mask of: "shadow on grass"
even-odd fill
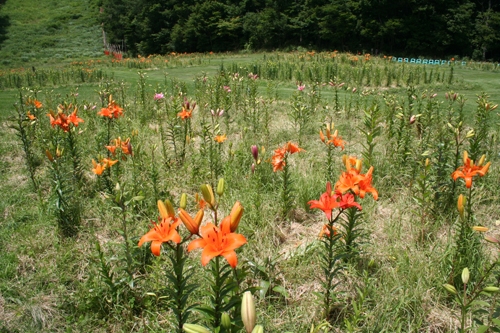
[[[10,18],[6,15],[0,15],[0,47],[1,49],[1,45],[7,38],[7,29],[10,25]],[[0,0],[0,7],[2,2],[1,0]]]

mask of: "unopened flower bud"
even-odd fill
[[[256,317],[255,304],[252,295],[250,291],[246,291],[243,295],[241,307],[241,318],[243,322],[245,329],[247,333],[251,333],[255,326],[256,321]]]
[[[425,161],[425,165],[427,168],[430,164],[430,159],[428,158],[427,157]]]
[[[464,218],[464,208],[466,199],[464,195],[460,194],[458,198],[457,204],[457,208],[461,218]]]
[[[165,218],[173,217],[175,216],[175,212],[171,203],[168,199],[164,202],[160,200],[157,201],[157,203],[158,208],[161,217],[167,219]]]
[[[252,175],[254,172],[255,174],[255,163],[252,163],[251,168]]]
[[[241,219],[244,209],[240,202],[236,201],[230,213],[231,223],[230,222],[231,227],[230,229],[233,233],[237,228]]]
[[[416,121],[416,116],[414,115],[413,114],[410,118],[409,123],[412,124]]]
[[[183,209],[179,207],[179,217],[185,226],[191,234],[198,234],[200,225],[204,215],[204,210],[200,209],[194,219]]]
[[[463,284],[467,284],[469,280],[470,275],[469,271],[467,267],[465,267],[462,272],[461,278],[463,283]]]
[[[180,208],[185,209],[187,205],[187,195],[186,193],[182,193],[181,196],[179,206]]]
[[[320,140],[323,142],[325,142],[325,137],[321,129],[319,135],[320,133]]]
[[[449,284],[444,284],[443,286],[446,290],[452,294],[457,294],[457,291],[455,287]]]
[[[200,325],[194,324],[189,324],[185,323],[187,324],[183,324],[183,331],[187,333],[212,333],[208,329]]]
[[[222,196],[224,192],[225,185],[224,178],[220,178],[218,182],[217,189],[216,188],[217,195]]]
[[[258,147],[256,145],[252,145],[251,148],[251,152],[254,159],[256,162],[258,159]]]
[[[224,328],[229,329],[231,328],[231,320],[229,314],[227,312],[223,312],[221,318],[221,323]]]
[[[487,232],[489,229],[487,227],[481,226],[474,226],[471,228],[475,231],[482,232]]]
[[[454,93],[452,97],[453,101],[455,101],[457,99],[458,95],[457,93]]]
[[[431,95],[430,98],[435,98],[437,95],[437,93],[435,93]]]
[[[265,332],[263,330],[263,326],[261,325],[256,325],[252,331],[252,333],[261,333]]]
[[[482,166],[483,162],[484,163],[486,156],[487,155],[482,155],[478,163],[477,162],[477,166]]]
[[[488,286],[484,288],[483,287],[483,291],[486,292],[498,292],[500,289],[500,288],[492,286]]]
[[[204,199],[212,209],[216,206],[214,194],[212,188],[209,184],[205,184],[201,186],[201,191]]]
[[[484,238],[487,242],[491,243],[496,244],[500,242],[499,240],[491,236],[485,236]]]
[[[46,149],[45,153],[50,162],[53,162],[54,160],[53,156],[52,155],[48,149]]]

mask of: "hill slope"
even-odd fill
[[[0,27],[0,33],[4,33],[0,47],[0,65],[20,65],[35,62],[55,62],[69,58],[92,57],[102,54],[102,34],[97,19],[99,9],[93,0],[7,0],[4,5],[0,7],[0,22],[3,22],[3,27]]]

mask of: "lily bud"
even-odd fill
[[[461,277],[463,284],[467,284],[469,280],[470,274],[468,269],[467,267],[463,269]]]
[[[198,234],[199,230],[199,227],[203,218],[204,212],[203,210],[199,210],[197,214],[194,219],[183,209],[179,207],[179,217],[185,226],[191,234]]]
[[[158,209],[160,213],[161,218],[166,219],[166,218],[175,216],[175,213],[173,212],[173,208],[170,202],[167,199],[164,204],[164,202],[160,200],[158,200],[157,203]],[[170,206],[171,210],[171,212],[167,209],[166,205],[167,201]],[[173,213],[172,216],[170,213]]]
[[[412,115],[409,120],[410,125],[414,123],[415,123],[416,119],[416,116],[414,115]]]
[[[263,326],[259,325],[256,325],[252,331],[252,333],[261,333],[265,332],[263,330]]]
[[[229,314],[227,312],[223,312],[221,318],[221,323],[224,328],[229,329],[231,328],[231,320]]]
[[[320,133],[320,140],[323,142],[325,142],[325,137],[321,129],[319,135]]]
[[[486,156],[487,155],[482,155],[478,163],[477,162],[477,166],[482,166],[483,162],[484,163]]]
[[[464,217],[464,208],[466,199],[464,195],[460,194],[458,198],[457,204],[457,208],[461,218],[463,219]]]
[[[46,149],[45,153],[50,162],[53,162],[54,160],[53,156],[52,155],[48,149]]]
[[[356,160],[356,164],[355,168],[358,173],[360,173],[362,168],[362,160],[358,159]]]
[[[425,165],[427,168],[430,164],[430,159],[428,158],[427,157],[425,161]]]
[[[464,151],[463,158],[464,165],[467,163],[468,155],[467,151]]]
[[[251,167],[251,171],[253,175],[255,172],[255,163],[252,163]]]
[[[443,286],[446,290],[452,294],[457,294],[457,291],[455,287],[449,284],[444,284]]]
[[[492,286],[488,286],[484,288],[483,291],[486,292],[498,292],[500,289],[500,288]]]
[[[491,236],[485,236],[484,238],[487,242],[491,243],[496,244],[500,242],[499,240]]]
[[[256,162],[258,159],[258,147],[256,145],[252,145],[251,148],[251,152],[254,159]]]
[[[482,232],[487,232],[489,229],[487,227],[481,226],[474,226],[471,228],[475,231]]]
[[[243,295],[241,307],[241,316],[245,329],[247,333],[251,333],[255,327],[256,317],[254,300],[250,291],[246,291]]]
[[[211,333],[208,329],[200,325],[194,324],[189,324],[185,323],[187,324],[183,324],[183,331],[187,333]]]
[[[225,186],[224,182],[224,178],[220,178],[218,182],[217,189],[216,188],[217,195],[222,196],[224,192],[224,188]]]
[[[179,207],[183,209],[185,209],[187,205],[187,195],[186,193],[182,193],[181,195]]]
[[[209,184],[205,184],[200,187],[204,199],[207,203],[212,209],[215,207],[215,197],[212,188]]]
[[[237,228],[241,219],[244,210],[240,202],[236,201],[230,213],[231,223],[231,227],[230,228],[231,232],[234,232]]]

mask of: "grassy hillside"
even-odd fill
[[[48,0],[44,1],[28,0],[8,0],[0,9],[0,33],[0,37],[3,41],[0,45],[0,65],[9,66],[36,63],[56,62],[70,58],[94,57],[102,53],[102,44],[101,31],[96,19],[99,9],[93,0]]]

